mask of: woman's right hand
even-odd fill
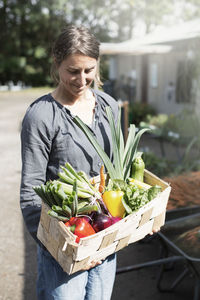
[[[92,268],[93,268],[103,263],[101,262],[103,261],[99,260],[97,261],[92,261],[87,264],[82,270],[86,271],[91,269]]]

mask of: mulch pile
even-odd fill
[[[200,226],[198,226],[196,227],[191,229],[185,232],[181,235],[180,235],[176,241],[176,243],[184,252],[193,257],[200,258]]]
[[[172,188],[170,196],[168,203],[167,209],[173,209],[183,207],[189,207],[193,206],[200,205],[200,171],[196,172],[193,172],[175,177],[173,178],[164,178],[164,180],[170,184]]]

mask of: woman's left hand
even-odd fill
[[[158,232],[159,230],[160,232],[160,227],[158,228],[152,230],[154,231],[150,232],[150,235],[154,235],[153,234]]]

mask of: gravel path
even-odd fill
[[[21,162],[20,157],[20,132],[21,122],[26,109],[31,102],[46,91],[36,90],[34,92],[29,90],[21,92],[0,92],[0,182],[1,202],[0,217],[1,221],[0,234],[0,300],[36,300],[35,291],[36,267],[36,260],[35,256],[36,248],[35,243],[29,235],[24,227],[19,205],[19,193]],[[191,288],[191,280],[187,279],[187,284],[182,283],[175,293],[170,293],[160,294],[156,288],[156,275],[159,267],[155,267],[118,275],[115,283],[112,300],[116,300],[122,298],[137,300],[188,300],[192,299]],[[120,251],[118,255],[118,267],[147,261],[158,258],[159,249],[157,244],[143,243],[136,243]]]
[[[36,90],[34,94],[27,91],[25,92],[1,92],[0,97],[0,178],[1,207],[0,212],[1,225],[0,230],[0,263],[1,267],[0,274],[0,299],[6,300],[10,299],[14,300],[23,299],[24,295],[25,269],[27,264],[25,251],[26,249],[26,245],[24,237],[27,236],[32,244],[33,248],[36,246],[24,231],[23,221],[21,216],[21,212],[19,208],[19,196],[20,174],[21,167],[20,150],[20,132],[21,122],[26,109],[33,100],[37,96],[42,92]],[[35,267],[32,273],[29,269],[30,274],[35,272]],[[32,297],[28,299],[33,299]]]

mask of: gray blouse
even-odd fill
[[[26,113],[22,122],[21,141],[22,171],[20,193],[20,203],[25,223],[32,236],[37,240],[36,235],[40,217],[41,207],[41,200],[33,190],[33,186],[40,185],[51,179],[56,179],[61,166],[68,162],[73,166],[76,171],[85,171],[89,178],[95,176],[99,173],[102,162],[96,151],[90,143],[80,128],[74,123],[72,115],[68,109],[59,103],[49,94],[47,94],[38,99],[31,104]],[[116,123],[118,114],[118,104],[114,99],[104,92],[93,90],[96,100],[94,119],[90,129],[107,154],[112,160],[112,149],[110,129],[105,110],[105,106],[109,105],[112,109]]]

